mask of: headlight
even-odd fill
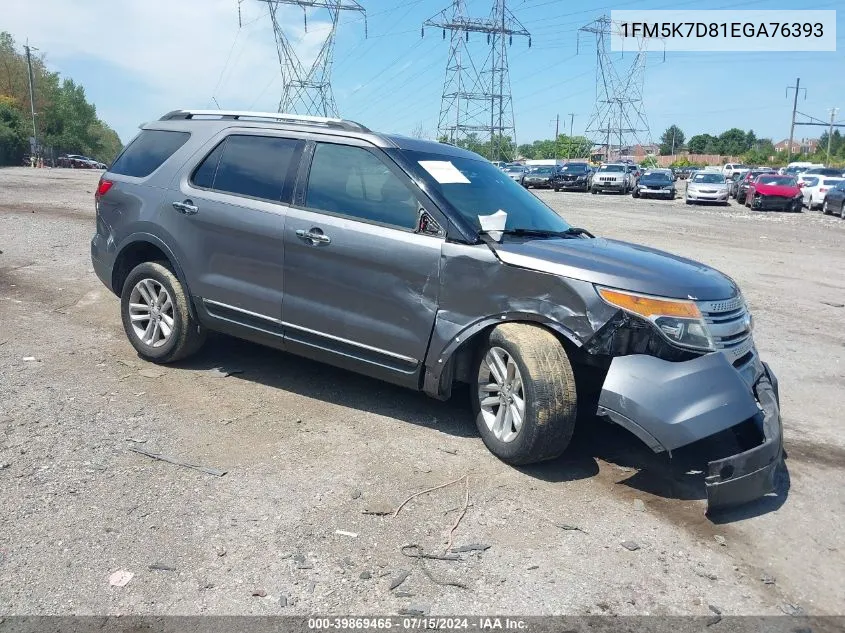
[[[713,341],[699,309],[694,301],[663,298],[644,295],[613,289],[597,287],[598,293],[606,303],[646,319],[652,323],[668,340],[677,345],[704,351],[710,351],[714,349]]]

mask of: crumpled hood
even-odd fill
[[[767,196],[789,197],[789,198],[798,196],[801,192],[799,188],[786,185],[766,184],[758,183],[754,185],[756,193]]]
[[[493,244],[492,248],[504,263],[593,283],[657,296],[714,300],[730,298],[738,292],[736,285],[728,277],[709,266],[662,251],[635,244],[603,238],[581,239],[525,239],[506,236],[503,242]]]

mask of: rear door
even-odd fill
[[[331,142],[318,142],[310,147],[310,169],[301,176],[294,207],[289,211],[284,233],[286,286],[282,309],[287,349],[407,386],[416,386],[437,310],[442,233],[435,225],[427,234],[417,230],[421,199],[408,178],[380,150],[349,138]],[[427,209],[435,219],[438,212]]]
[[[169,190],[162,206],[162,221],[173,235],[181,251],[180,257],[192,294],[202,298],[202,308],[213,317],[281,333],[281,308],[284,289],[283,266],[283,229],[298,161],[305,144],[302,140],[270,130],[229,129],[207,144]]]

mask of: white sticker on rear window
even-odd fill
[[[439,183],[444,184],[453,184],[457,183],[464,184],[468,184],[471,182],[449,161],[418,161],[421,166]]]

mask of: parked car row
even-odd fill
[[[92,158],[80,155],[73,154],[61,155],[57,160],[57,166],[60,167],[89,169],[106,169],[107,165]]]

